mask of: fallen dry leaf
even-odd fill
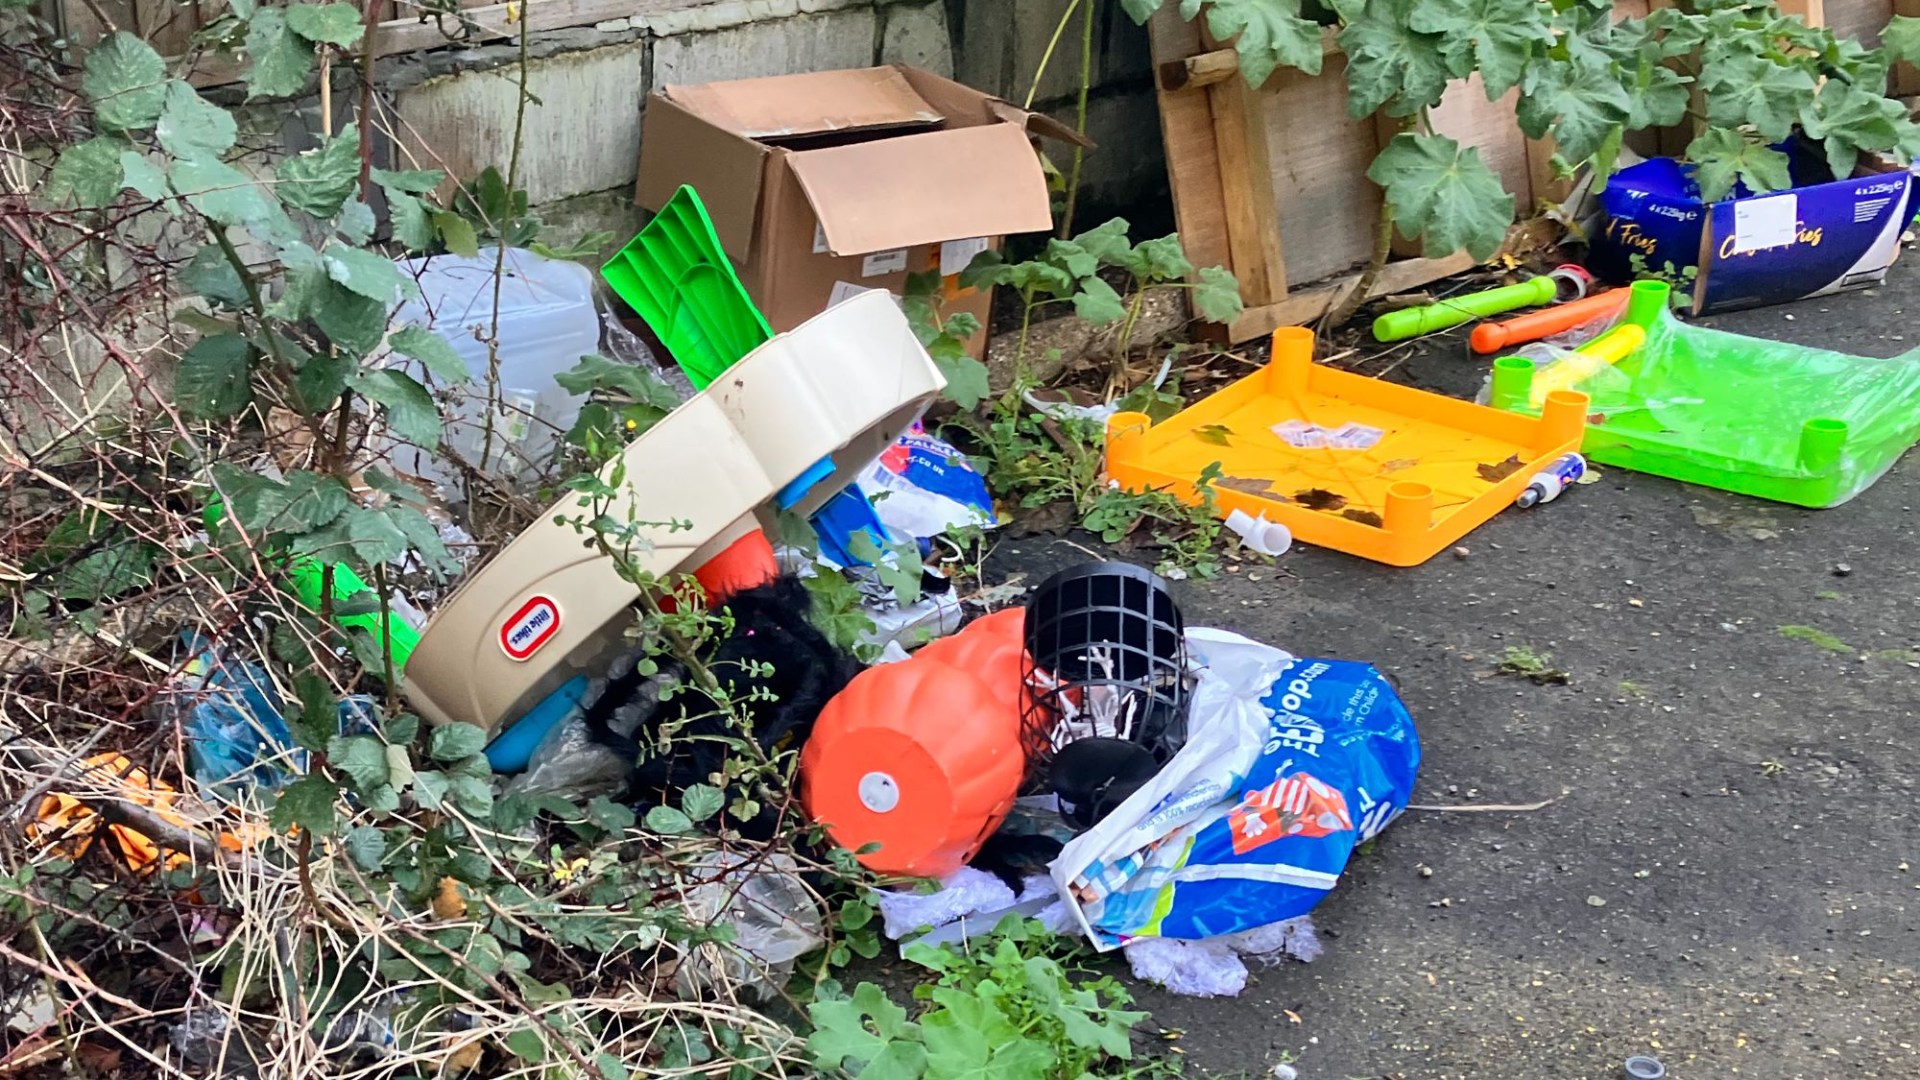
[[[1215,487],[1264,497],[1285,498],[1272,491],[1272,482],[1265,479],[1222,475],[1213,482]]]
[[[1215,445],[1228,446],[1228,438],[1232,433],[1230,429],[1223,425],[1213,424],[1195,428],[1193,432],[1194,436],[1204,442]]]
[[[1343,511],[1342,516],[1347,519],[1376,528],[1383,526],[1383,519],[1377,512],[1353,509]]]
[[[1416,466],[1420,463],[1418,459],[1405,458],[1387,460],[1381,464],[1378,471],[1382,474],[1388,474]]]
[[[1490,483],[1498,482],[1520,470],[1524,465],[1516,454],[1501,462],[1495,464],[1481,463],[1476,468],[1478,475],[1484,480]]]
[[[1293,500],[1308,509],[1323,511],[1337,511],[1346,506],[1347,501],[1345,497],[1325,489],[1315,488],[1302,491],[1293,496]]]
[[[456,879],[449,876],[441,878],[431,902],[432,913],[437,919],[446,920],[459,919],[466,914],[467,906]]]
[[[1297,1025],[1303,1023],[1302,1018],[1295,1012],[1291,1010],[1287,1010],[1283,1009],[1283,1012],[1290,1022]]]

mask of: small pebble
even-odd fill
[[[1418,869],[1418,875],[1424,879],[1433,877],[1434,870],[1429,866],[1422,865]]]
[[[1628,601],[1629,606],[1636,608],[1644,608],[1645,604],[1643,600],[1638,598],[1630,598]]]
[[[1606,906],[1607,902],[1604,898],[1597,895],[1591,895],[1586,898],[1586,904],[1591,907],[1600,908]]]
[[[1452,553],[1456,559],[1465,559],[1469,557],[1470,553],[1470,549],[1465,546],[1456,546],[1452,549]]]
[[[1852,569],[1850,565],[1844,562],[1835,564],[1832,569],[1833,575],[1837,577],[1845,577],[1851,575]]]

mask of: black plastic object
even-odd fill
[[[1080,831],[1090,828],[1123,802],[1157,773],[1161,764],[1145,746],[1125,739],[1094,736],[1068,743],[1057,751],[1051,765],[1052,786],[1059,799],[1061,816]]]
[[[1118,799],[1097,798],[1098,793],[1137,788],[1185,743],[1187,678],[1182,619],[1162,578],[1130,563],[1099,562],[1074,566],[1049,577],[1034,593],[1025,612],[1026,682],[1030,690],[1022,709],[1032,780],[1055,791],[1085,814],[1098,804],[1117,805]],[[1068,760],[1065,748],[1082,740],[1131,743],[1145,755],[1090,748]],[[1141,761],[1150,761],[1154,768],[1139,776]]]

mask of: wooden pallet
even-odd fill
[[[1231,342],[1251,341],[1280,326],[1309,324],[1354,290],[1374,248],[1381,194],[1364,174],[1392,127],[1375,119],[1353,120],[1348,116],[1344,60],[1330,30],[1323,40],[1324,66],[1318,77],[1283,68],[1256,90],[1245,85],[1233,49],[1216,45],[1168,4],[1148,22],[1159,106],[1177,222],[1187,255],[1195,266],[1222,265],[1235,272],[1246,309],[1225,331]],[[1513,195],[1521,218],[1568,196],[1568,186],[1552,172],[1552,141],[1527,139],[1513,115],[1517,91],[1488,102],[1477,76],[1452,86],[1431,116],[1435,131],[1476,149]],[[1920,0],[1781,0],[1784,11],[1873,41],[1892,13],[1920,15]],[[1362,300],[1416,288],[1472,267],[1467,253],[1422,258],[1415,247],[1396,235],[1391,259]],[[1692,131],[1647,132],[1637,143],[1648,153],[1680,154]],[[1642,16],[1672,0],[1616,0],[1618,16]],[[1896,92],[1920,93],[1920,74],[1903,65],[1895,77]]]

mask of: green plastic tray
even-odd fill
[[[728,367],[773,336],[769,325],[750,299],[723,250],[708,214],[693,187],[681,186],[659,213],[600,270],[611,289],[654,331],[697,390],[705,388]]]
[[[1876,359],[1770,341],[1684,324],[1670,315],[1664,282],[1636,282],[1627,318],[1646,330],[1645,344],[1614,366],[1598,371],[1576,386],[1592,399],[1583,452],[1596,462],[1814,509],[1839,505],[1874,484],[1920,436],[1920,348],[1890,359]],[[1517,356],[1496,361],[1492,401],[1496,406],[1526,412],[1532,362]]]

